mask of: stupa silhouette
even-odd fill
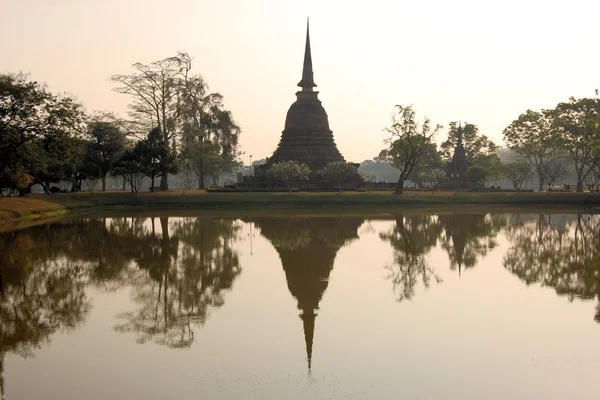
[[[285,274],[289,291],[297,299],[303,326],[308,367],[310,371],[312,364],[313,347],[316,313],[323,295],[329,284],[329,276],[332,269],[336,255],[340,248],[351,241],[358,238],[358,229],[362,224],[364,220],[360,218],[338,218],[324,217],[322,218],[260,218],[251,220],[260,230],[262,235],[272,243],[279,254]]]
[[[328,116],[318,97],[318,92],[312,90],[317,86],[314,81],[310,40],[309,26],[307,21],[305,50],[302,77],[298,85],[302,89],[296,93],[297,100],[291,105],[287,113],[285,124],[278,147],[266,163],[257,169],[258,176],[268,170],[273,163],[284,161],[295,161],[306,164],[313,171],[317,171],[332,162],[345,161],[338,149],[334,140],[332,131],[329,126]]]

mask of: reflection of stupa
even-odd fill
[[[265,218],[252,220],[260,229],[261,234],[273,244],[279,254],[286,276],[288,288],[293,296],[297,299],[304,330],[308,367],[311,368],[313,342],[316,312],[319,308],[319,303],[328,285],[329,276],[338,250],[351,240],[358,238],[357,230],[364,221],[359,218],[294,218],[288,219]]]

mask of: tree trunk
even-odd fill
[[[539,191],[543,191],[544,189],[544,181],[543,177],[540,176],[538,172],[539,181],[539,185],[538,189]]]
[[[403,192],[404,180],[400,178],[395,187],[394,194],[402,194]]]
[[[4,352],[3,352],[1,353],[0,354],[0,400],[4,400],[5,398],[4,371]],[[2,292],[0,289],[0,293]],[[0,288],[1,290],[1,285]]]
[[[167,191],[168,189],[168,178],[167,173],[163,173],[161,176],[160,185],[160,190],[163,191]]]
[[[154,192],[155,182],[155,177],[153,173],[151,176],[151,184],[150,191],[153,192]],[[162,189],[162,179],[161,181],[161,191]]]

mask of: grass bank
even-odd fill
[[[502,206],[583,209],[600,207],[600,193],[494,192],[487,193],[465,192],[406,192],[401,195],[394,195],[390,192],[354,192],[332,193],[298,192],[209,193],[197,190],[183,194],[179,191],[152,193],[147,192],[136,195],[126,192],[107,192],[43,195],[34,194],[21,198],[0,198],[0,225],[29,224],[46,222],[50,219],[59,218],[69,213],[85,214],[94,212],[133,213],[161,210],[205,210],[209,212],[226,211],[231,214],[248,211],[264,213],[283,214],[301,209],[329,209],[343,212],[346,209],[356,209],[371,213],[380,210],[392,211],[400,207],[423,207],[430,208],[457,207],[481,208]]]

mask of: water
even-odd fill
[[[4,378],[0,382],[6,399],[234,399],[245,398],[278,399],[534,399],[598,399],[596,380],[600,365],[600,214],[534,214],[529,211],[509,214],[400,214],[378,219],[347,217],[214,219],[205,217],[114,218],[66,221],[0,235],[0,261],[3,293],[0,297],[0,357]]]

